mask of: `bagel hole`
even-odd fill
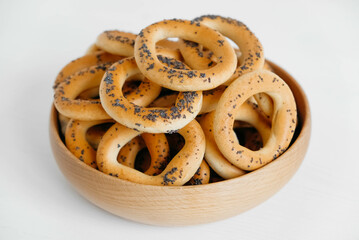
[[[151,163],[151,158],[149,152],[147,148],[144,144],[142,137],[138,136],[136,141],[132,141],[136,139],[133,139],[124,145],[123,146],[120,150],[117,157],[117,162],[124,165],[137,170],[141,172],[145,172],[149,167]],[[135,156],[133,156],[133,151],[136,151]],[[126,155],[131,153],[132,151],[132,155]],[[126,149],[125,153],[123,151]],[[131,158],[134,157],[134,159]]]
[[[176,98],[177,98],[178,94],[178,92],[165,88],[162,87],[162,89],[159,95],[152,103],[147,106],[150,107],[164,107],[168,108],[169,107],[174,106]]]
[[[225,179],[220,176],[211,168],[210,169],[210,176],[209,183],[213,183],[218,182],[225,180]]]
[[[239,144],[253,151],[255,151],[260,150],[263,146],[263,141],[261,136],[257,129],[255,128],[250,124],[246,122],[240,121],[235,121],[234,125],[233,130],[236,134]]]
[[[96,125],[88,129],[86,133],[86,139],[89,144],[93,149],[97,150],[98,145],[102,137],[106,132],[113,124],[114,123],[104,123],[102,124]]]
[[[171,159],[182,149],[185,144],[185,140],[182,135],[181,135],[177,133],[172,133],[174,134],[166,134],[167,139],[170,147],[170,159]]]
[[[124,84],[122,88],[122,92],[125,97],[126,97],[131,93],[138,89],[138,88],[140,85],[142,81],[138,79],[127,79]]]
[[[145,172],[150,166],[151,162],[151,157],[148,149],[146,147],[142,149],[138,152],[138,153],[135,160],[134,168],[139,171],[141,172]]]
[[[178,94],[180,92],[176,91],[166,88],[162,87],[160,94],[158,97],[159,98],[163,96],[166,96],[176,93]]]

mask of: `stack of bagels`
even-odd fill
[[[204,184],[237,177],[262,167],[279,157],[290,145],[297,123],[296,103],[290,88],[280,77],[273,72],[269,63],[265,60],[262,46],[257,38],[243,23],[233,19],[212,15],[197,17],[191,21],[176,19],[160,21],[142,29],[138,35],[116,30],[101,33],[85,55],[67,64],[59,73],[54,84],[54,104],[58,112],[60,128],[67,148],[82,162],[108,175],[141,184],[178,186]],[[231,45],[229,38],[236,46]]]

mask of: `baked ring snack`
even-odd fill
[[[261,167],[275,159],[286,150],[289,145],[295,130],[297,121],[296,104],[292,93],[289,87],[280,77],[273,73],[265,70],[258,70],[246,74],[240,77],[231,84],[225,91],[220,99],[215,113],[213,129],[215,140],[219,149],[226,158],[234,165],[244,170],[251,171]],[[235,134],[231,129],[233,128],[234,117],[237,113],[240,106],[250,97],[260,92],[264,92],[272,98],[274,106],[271,132],[268,140],[263,137],[264,147],[257,151],[252,151],[238,144]]]
[[[100,99],[76,99],[77,96],[84,91],[99,86],[109,64],[94,66],[76,73],[65,80],[65,82],[61,82],[59,86],[55,90],[54,103],[58,111],[67,117],[87,121],[109,119],[111,118],[102,107]],[[129,93],[126,97],[136,104],[139,104],[145,106],[152,102],[157,97],[161,90],[160,86],[145,79],[144,79],[136,91]],[[131,76],[136,78],[136,75]]]
[[[218,148],[213,135],[213,126],[214,112],[210,112],[203,117],[200,122],[202,128],[206,137],[206,146],[205,157],[208,163],[213,170],[220,176],[225,179],[228,179],[240,176],[245,174],[246,172],[239,168],[235,166],[225,158]]]
[[[215,113],[214,111],[207,114],[201,119],[200,123],[206,137],[206,148],[205,157],[208,163],[215,172],[219,175],[225,179],[228,179],[240,176],[247,173],[235,166],[225,158],[219,149],[216,143],[214,135],[213,124]],[[266,121],[260,113],[248,102],[244,102],[239,108],[235,115],[234,119],[246,122],[255,127],[262,135],[264,142],[269,138],[270,132],[270,127]]]
[[[241,53],[240,60],[238,66],[236,66],[236,69],[233,74],[225,84],[228,84],[235,79],[244,74],[259,69],[263,68],[264,62],[265,60],[262,45],[253,33],[243,23],[231,18],[226,18],[216,15],[205,15],[194,19],[194,22],[198,22],[211,28],[216,30],[236,43],[239,48]],[[216,52],[214,56],[217,56]]]
[[[211,89],[216,87],[227,81],[234,71],[236,67],[236,56],[233,49],[230,44],[222,35],[207,27],[198,23],[182,20],[165,20],[151,25],[141,31],[135,42],[135,51],[134,55],[139,69],[146,77],[160,85],[169,89],[179,91],[199,91]],[[198,42],[213,51],[219,60],[217,64],[213,68],[202,70],[179,70],[165,66],[155,57],[156,53],[156,42],[166,38],[172,37],[178,37]]]
[[[126,79],[134,75],[141,73],[137,66],[134,58],[126,58],[112,65],[104,76],[100,86],[100,98],[103,107],[110,116],[118,122],[128,127],[139,131],[153,133],[162,133],[175,131],[183,127],[193,120],[201,109],[202,103],[202,92],[180,92],[177,98],[175,106],[170,108],[147,108],[128,101],[123,95],[121,88]]]
[[[114,55],[104,52],[101,51],[100,53],[90,54],[81,57],[72,61],[64,67],[62,69],[57,76],[54,84],[53,88],[56,89],[58,85],[70,76],[82,70],[90,67],[107,63],[112,63],[119,60],[123,58],[123,57],[115,55]]]
[[[86,133],[88,129],[96,125],[106,123],[113,122],[113,120],[107,120],[87,121],[83,121],[75,120],[71,119],[68,123],[66,130],[65,137],[65,142],[67,147],[77,158],[93,168],[97,168],[96,159],[96,152],[91,146],[88,142],[86,138]]]
[[[77,72],[69,77],[64,81],[60,82],[60,84],[56,87],[54,97],[54,104],[58,112],[69,118],[81,120],[86,121],[99,120],[110,119],[110,116],[106,113],[102,107],[99,99],[76,99],[78,95],[87,89],[93,88],[99,85],[104,74],[109,64],[104,64],[102,65],[94,66]]]
[[[141,133],[117,123],[110,128],[103,137],[101,142],[97,151],[97,163],[99,170],[105,173],[119,178],[137,183],[152,185],[172,185],[177,186],[182,185],[189,181],[198,169],[203,159],[205,148],[205,138],[202,130],[199,124],[194,120],[178,131],[185,139],[185,145],[180,151],[168,164],[161,174],[154,176],[150,176],[141,172],[118,163],[116,157],[122,146]]]

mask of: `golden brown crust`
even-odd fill
[[[56,108],[59,112],[65,116],[70,118],[75,119],[86,121],[98,120],[111,119],[111,118],[104,110],[99,99],[76,99],[79,94],[86,90],[100,85],[101,80],[106,70],[109,65],[105,64],[91,67],[81,71],[77,72],[69,77],[59,84],[55,90],[54,99],[54,104]]]
[[[246,25],[234,19],[222,17],[217,15],[204,15],[193,20],[200,23],[220,32],[222,34],[230,39],[236,43],[240,50],[241,54],[238,65],[232,76],[226,82],[227,84],[231,82],[246,73],[262,68],[264,64],[264,56],[263,49],[261,44],[254,34],[248,29]]]
[[[194,175],[188,183],[190,185],[197,185],[208,184],[210,179],[210,168],[206,162],[204,158],[200,166]]]
[[[90,67],[94,66],[108,63],[112,63],[123,58],[124,57],[114,55],[107,53],[103,52],[99,52],[101,53],[89,54],[74,60],[69,63],[64,67],[62,69],[57,76],[53,87],[55,90],[57,86],[67,78],[72,75],[84,69],[90,68]]]
[[[96,152],[91,146],[88,142],[86,137],[86,133],[88,129],[96,125],[103,124],[103,123],[114,122],[111,120],[83,121],[75,120],[71,119],[68,124],[66,129],[65,138],[65,142],[67,147],[77,158],[93,168],[97,168],[96,161]]]
[[[54,104],[57,110],[62,114],[67,117],[80,120],[87,121],[110,119],[111,118],[105,111],[102,107],[99,99],[76,99],[78,95],[87,89],[95,87],[100,85],[101,80],[106,70],[109,65],[105,64],[91,67],[76,73],[65,79],[65,81],[61,82],[55,90],[54,100]]]
[[[233,49],[224,37],[211,29],[198,23],[182,20],[166,20],[151,25],[141,31],[135,42],[135,57],[139,68],[144,75],[162,86],[177,91],[195,91],[212,89],[224,83],[232,74],[235,69],[236,61],[236,57]],[[212,50],[219,60],[216,66],[210,69],[204,70],[177,70],[172,68],[164,67],[156,57],[156,51],[155,46],[158,41],[169,37],[178,37],[187,39],[197,41]]]
[[[219,149],[226,158],[234,165],[242,169],[251,171],[263,166],[276,158],[287,149],[293,136],[297,121],[296,104],[293,95],[288,86],[280,77],[271,72],[264,70],[257,70],[242,76],[232,83],[225,91],[219,101],[214,120],[214,136]],[[264,92],[272,98],[274,103],[274,116],[272,122],[272,129],[268,138],[263,135],[264,147],[257,151],[251,151],[238,144],[235,140],[236,136],[232,130],[234,119],[240,106],[251,96],[260,92]]]
[[[202,101],[202,92],[180,92],[177,98],[175,106],[170,108],[145,108],[146,104],[133,103],[129,102],[123,95],[121,89],[124,82],[127,78],[140,73],[135,61],[133,58],[128,58],[115,63],[105,74],[100,87],[100,95],[102,105],[110,116],[118,122],[130,128],[145,132],[154,133],[160,133],[171,132],[180,129],[193,120],[201,109]],[[156,97],[158,96],[152,95],[148,97]],[[150,84],[157,85],[155,83]]]
[[[116,157],[122,146],[141,133],[117,123],[109,129],[109,131],[104,136],[99,146],[97,153],[97,163],[100,171],[101,171],[112,176],[138,183],[150,185],[182,185],[189,181],[198,169],[203,159],[205,148],[205,140],[203,132],[199,124],[194,120],[178,131],[186,140],[185,145],[180,151],[168,164],[162,173],[156,176],[150,176],[118,163]]]
[[[96,44],[97,47],[107,52],[112,54],[117,55],[128,57],[133,56],[133,49],[136,37],[138,37],[136,35],[131,33],[119,31],[117,30],[107,30],[109,31],[105,31],[97,37]]]

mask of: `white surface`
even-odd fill
[[[162,239],[166,237],[173,239],[182,239],[199,237],[209,239],[359,239],[359,158],[357,152],[358,147],[359,93],[359,1],[297,1],[296,5],[287,1],[205,1],[201,2],[189,1],[67,1],[56,2],[44,1],[0,1],[0,100],[1,112],[0,125],[2,130],[0,158],[2,164],[0,178],[0,239],[86,239],[114,238],[121,239]],[[297,174],[279,193],[263,204],[241,215],[223,221],[205,225],[176,228],[154,227],[135,223],[114,216],[94,206],[78,195],[59,171],[49,147],[48,132],[48,117],[53,95],[52,84],[58,72],[67,62],[80,56],[103,30],[119,29],[136,33],[143,27],[165,18],[179,18],[190,19],[206,13],[218,14],[235,18],[245,22],[262,42],[267,57],[288,70],[301,84],[309,97],[313,119],[312,137],[309,150],[303,164]]]

